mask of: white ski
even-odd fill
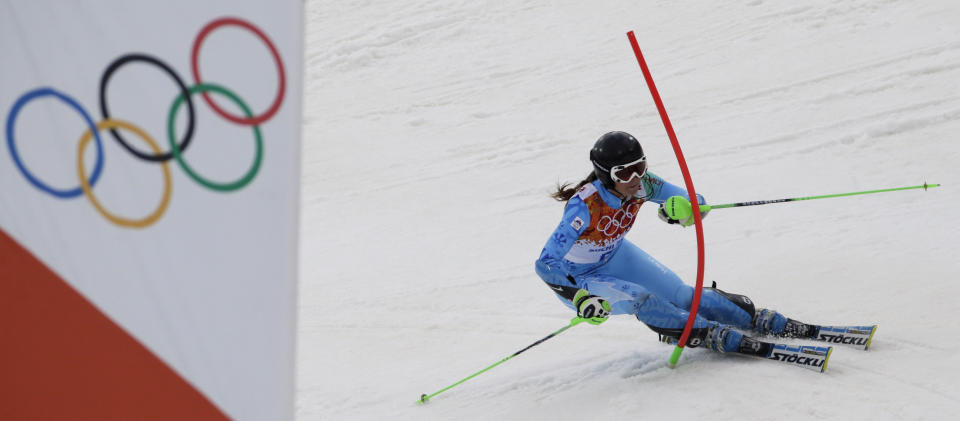
[[[832,344],[836,344],[853,346],[864,350],[868,350],[871,344],[873,336],[877,329],[877,325],[869,326],[817,326],[817,331],[816,336],[812,339]]]

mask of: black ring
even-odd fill
[[[160,68],[174,79],[186,100],[188,113],[188,121],[185,135],[179,146],[181,152],[187,148],[193,136],[195,115],[192,100],[188,88],[172,68],[157,58],[145,54],[133,53],[121,56],[112,62],[106,69],[101,77],[100,84],[100,107],[104,119],[109,119],[110,117],[106,103],[106,88],[108,80],[115,71],[123,65],[131,61],[143,61],[154,65]],[[142,152],[129,145],[115,129],[110,129],[111,134],[125,149],[141,159],[154,162],[164,162],[173,158],[172,152],[158,155]]]

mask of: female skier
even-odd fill
[[[628,133],[616,131],[601,135],[589,153],[594,171],[574,187],[563,184],[552,197],[566,204],[561,222],[553,232],[535,265],[536,272],[567,306],[575,310],[591,324],[601,324],[612,314],[631,314],[659,334],[662,341],[676,343],[687,320],[694,290],[670,270],[624,237],[633,225],[639,209],[646,202],[660,203],[659,218],[668,223],[688,226],[694,223],[687,191],[647,171],[647,162],[639,142]],[[735,329],[751,330],[761,335],[802,337],[807,335],[808,326],[768,309],[756,310],[751,300],[745,296],[727,293],[715,288],[704,288],[688,346],[695,347],[702,344],[715,351],[753,353],[758,351],[758,343]],[[698,195],[699,205],[707,204],[702,196]]]

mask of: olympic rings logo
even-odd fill
[[[126,54],[114,60],[101,75],[99,90],[99,104],[103,119],[96,124],[84,108],[73,98],[50,87],[40,87],[27,92],[17,99],[9,113],[6,122],[6,137],[11,157],[22,175],[36,188],[62,200],[85,195],[98,212],[115,225],[131,228],[144,228],[158,221],[168,207],[172,186],[168,161],[175,159],[190,178],[202,186],[215,191],[228,192],[241,189],[250,183],[258,173],[263,155],[262,137],[259,125],[271,119],[279,110],[283,102],[286,88],[285,71],[281,57],[272,41],[255,25],[237,18],[224,17],[213,20],[203,27],[194,39],[191,55],[191,69],[195,84],[189,88],[171,67],[156,57],[138,53]],[[14,134],[15,122],[22,108],[31,101],[43,97],[53,97],[68,105],[82,116],[88,127],[81,137],[77,149],[77,172],[80,186],[70,189],[58,189],[50,186],[31,173],[18,155]],[[274,100],[265,112],[255,116],[244,101],[227,88],[211,83],[206,83],[201,79],[198,60],[201,46],[211,32],[224,26],[237,26],[251,32],[267,46],[275,62],[278,75],[278,89]],[[180,92],[171,105],[167,120],[167,129],[170,151],[163,153],[155,140],[146,132],[132,123],[111,117],[106,98],[106,93],[109,80],[118,69],[131,62],[140,62],[150,64],[160,69],[174,81]],[[211,181],[198,174],[182,157],[193,137],[195,114],[192,96],[198,93],[215,113],[234,124],[252,127],[256,148],[255,158],[247,172],[237,180],[225,183]],[[164,190],[160,203],[150,215],[140,218],[128,218],[115,215],[104,208],[91,190],[100,177],[103,167],[103,148],[100,134],[101,130],[109,130],[114,139],[125,149],[138,159],[160,165],[163,173]],[[243,112],[242,116],[228,114],[211,99],[210,93],[223,96],[235,103]],[[91,137],[96,141],[96,162],[89,178],[82,157]],[[175,139],[175,116],[185,102],[187,111],[187,126],[182,139]],[[128,131],[140,138],[150,148],[148,153],[134,147],[116,129]]]
[[[618,233],[618,230],[627,228],[632,224],[637,212],[639,211],[640,205],[635,202],[624,208],[619,209],[612,217],[608,215],[601,217],[597,224],[596,229],[608,236],[613,236]]]

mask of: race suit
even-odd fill
[[[633,225],[641,207],[646,202],[663,203],[667,198],[677,195],[689,197],[686,190],[665,181],[649,171],[643,177],[640,191],[628,200],[622,200],[604,187],[599,180],[585,185],[567,202],[561,221],[548,240],[535,264],[536,272],[569,308],[574,308],[571,300],[578,289],[584,289],[607,300],[612,308],[612,314],[631,314],[659,333],[677,337],[688,319],[694,288],[687,285],[673,272],[624,237]],[[735,303],[722,291],[708,288],[703,291],[694,329],[703,329],[721,323],[743,328],[750,328],[753,312]],[[698,204],[705,204],[704,198],[698,194]]]

